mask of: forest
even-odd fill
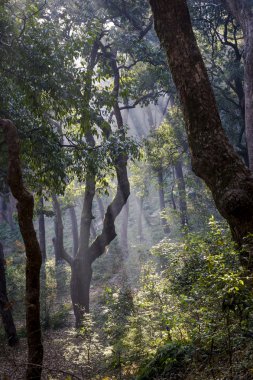
[[[0,380],[166,380],[253,380],[253,0],[0,0]]]

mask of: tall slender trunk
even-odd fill
[[[175,172],[177,181],[177,185],[179,198],[179,206],[181,219],[181,223],[182,227],[186,227],[188,224],[187,201],[186,203],[186,190],[184,176],[183,172],[182,161],[179,159],[174,166],[175,166]]]
[[[40,198],[40,203],[39,222],[39,238],[40,246],[42,257],[42,261],[45,262],[46,260],[46,234],[45,223],[45,219],[43,210],[44,206],[44,202],[43,198],[44,197]]]
[[[91,229],[93,218],[92,209],[92,205],[95,194],[95,176],[90,174],[87,178],[86,183],[80,227],[79,247],[71,269],[71,296],[76,322],[76,327],[82,326],[84,313],[89,313],[89,299],[90,287],[92,276],[92,262],[89,253],[89,248]],[[92,146],[94,143],[93,137],[89,136]]]
[[[90,288],[92,277],[92,265],[91,261],[83,257],[77,257],[74,261],[71,270],[71,297],[75,319],[75,324],[77,328],[82,327],[83,321],[84,313],[90,313]]]
[[[13,196],[17,199],[18,221],[21,233],[23,238],[26,251],[26,323],[28,347],[28,355],[26,375],[27,380],[33,379],[33,380],[41,378],[43,359],[43,348],[41,336],[40,311],[40,270],[42,262],[40,247],[33,224],[33,220],[34,200],[32,195],[26,189],[23,184],[21,166],[19,156],[19,141],[16,128],[11,121],[0,119],[0,130],[3,132],[8,149],[8,182]]]
[[[75,207],[73,206],[69,208],[69,212],[71,220],[72,231],[73,247],[73,257],[75,257],[77,253],[78,247],[78,226],[76,214]]]
[[[56,266],[62,261],[64,248],[63,237],[63,225],[61,209],[60,204],[56,195],[53,195],[52,197],[54,213],[55,213],[54,220],[55,238],[54,236],[53,240],[55,255],[55,262]]]
[[[46,275],[46,257],[47,259],[46,250],[46,230],[45,226],[44,205],[44,200],[42,196],[39,201],[39,213],[38,217],[39,227],[39,241],[42,257],[41,278],[41,308],[43,316],[43,323],[45,328],[48,328],[50,325],[50,319],[49,312],[47,306],[47,296]]]
[[[175,210],[176,212],[177,208],[174,196],[174,191],[173,193],[174,190],[172,186],[171,191],[171,199],[173,210]]]
[[[55,275],[57,294],[57,298],[60,299],[63,293],[64,285],[62,281],[62,271],[64,270],[62,265],[64,258],[65,253],[64,244],[64,234],[63,236],[64,229],[63,224],[61,207],[58,199],[56,195],[53,195],[52,197],[54,213],[55,213],[54,219],[55,237],[54,236],[53,241],[55,256]]]
[[[159,200],[161,216],[161,220],[164,231],[165,235],[166,234],[170,233],[170,228],[163,213],[165,212],[166,206],[165,201],[164,186],[163,169],[161,168],[160,167],[157,171],[158,186],[159,196]]]
[[[211,191],[218,210],[229,224],[235,241],[241,246],[248,235],[248,246],[241,256],[242,263],[249,269],[253,269],[252,253],[253,249],[253,240],[249,235],[253,233],[253,179],[252,174],[237,155],[228,140],[222,127],[214,95],[208,77],[207,72],[192,29],[189,11],[186,0],[149,0],[154,14],[155,26],[158,36],[166,52],[173,78],[181,99],[191,155],[192,166],[195,173],[204,180]],[[240,4],[239,0],[235,2]]]
[[[18,343],[18,338],[11,310],[12,308],[11,304],[8,299],[7,292],[5,272],[5,262],[3,248],[2,244],[0,242],[0,313],[2,318],[3,324],[8,341],[9,346],[13,346]]]

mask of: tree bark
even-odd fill
[[[244,49],[244,85],[245,107],[245,120],[246,138],[248,151],[249,161],[249,167],[253,172],[253,6],[252,1],[248,0],[223,0],[223,1],[236,20],[241,26],[243,31],[245,44]]]
[[[61,209],[58,199],[56,195],[53,195],[52,198],[53,203],[53,207],[55,215],[54,220],[55,236],[53,239],[54,248],[55,254],[55,262],[56,266],[62,261],[64,254],[63,230],[63,225]]]
[[[213,92],[208,77],[207,72],[192,29],[191,22],[186,0],[150,0],[155,20],[155,28],[162,45],[165,49],[173,77],[181,99],[191,155],[192,165],[194,172],[205,181],[211,191],[217,207],[222,216],[228,221],[235,241],[242,247],[244,239],[249,233],[253,233],[253,178],[251,172],[242,162],[230,144],[222,127]],[[253,268],[251,255],[247,254],[241,259],[246,266]]]
[[[45,262],[46,260],[46,237],[45,222],[44,211],[43,213],[44,201],[42,197],[40,200],[40,204],[39,221],[39,238],[40,246],[42,257],[42,261]]]
[[[41,377],[43,358],[43,349],[41,336],[40,313],[40,270],[42,262],[40,247],[33,224],[33,217],[34,203],[33,196],[26,189],[23,184],[21,166],[19,156],[19,141],[16,128],[11,121],[0,119],[0,129],[4,134],[8,149],[8,182],[13,196],[17,199],[18,221],[21,233],[24,241],[26,252],[26,323],[28,347],[28,363],[26,373],[26,379],[40,379]]]
[[[72,271],[73,259],[65,250],[64,245],[64,229],[60,204],[56,195],[53,195],[52,198],[53,202],[53,206],[55,214],[55,218],[54,222],[55,226],[55,237],[53,238],[53,242],[55,254],[55,271],[57,290],[57,297],[60,297],[62,293],[62,285],[60,273],[61,269],[60,263],[64,262],[64,260],[69,264]]]
[[[83,206],[80,225],[80,234],[78,250],[71,269],[71,296],[76,323],[76,327],[82,327],[84,313],[89,313],[89,301],[90,285],[92,277],[92,262],[89,253],[89,247],[91,231],[91,227],[93,219],[92,208],[93,201],[95,194],[95,175],[91,174],[87,177],[86,183]],[[91,140],[91,145],[95,144],[94,138],[90,135],[88,140]]]
[[[69,208],[69,212],[71,220],[72,231],[73,243],[73,257],[75,257],[77,253],[78,247],[78,226],[76,214],[75,207],[73,206]]]
[[[75,322],[76,328],[80,328],[82,326],[83,322],[84,313],[89,313],[90,309],[90,287],[92,276],[92,264],[88,257],[79,256],[75,258],[75,259],[71,268],[71,297],[75,318]]]
[[[177,185],[179,198],[179,206],[181,219],[181,223],[182,227],[184,227],[188,226],[188,216],[187,209],[186,194],[186,190],[184,176],[183,172],[182,161],[179,159],[174,166],[175,166],[175,172],[177,181]]]
[[[17,334],[11,310],[12,306],[8,299],[7,292],[5,272],[5,262],[3,248],[2,244],[0,242],[0,311],[6,335],[8,340],[8,345],[13,346],[17,344],[19,340]]]

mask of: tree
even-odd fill
[[[86,183],[83,210],[77,255],[72,259],[63,248],[63,224],[58,222],[55,244],[58,259],[65,258],[72,265],[72,284],[76,289],[74,305],[88,311],[89,307],[87,292],[87,283],[89,289],[92,261],[87,248],[91,247],[94,260],[104,252],[105,247],[116,235],[114,221],[128,196],[129,188],[126,166],[130,149],[130,141],[125,134],[122,111],[158,98],[160,91],[160,82],[154,90],[152,80],[147,81],[149,71],[155,76],[161,64],[161,60],[158,49],[154,49],[152,40],[144,41],[152,26],[152,20],[133,26],[134,32],[132,38],[128,29],[135,17],[130,16],[136,11],[135,4],[131,4],[131,12],[122,16],[121,8],[115,10],[114,5],[101,2],[104,12],[98,12],[98,3],[90,0],[86,2],[78,1],[72,4],[55,0],[48,5],[40,6],[27,3],[20,8],[2,7],[12,28],[13,40],[4,29],[7,46],[4,46],[4,60],[0,68],[5,91],[0,96],[2,116],[14,119],[22,136],[22,156],[30,188],[37,193],[40,198],[54,194],[58,196],[63,194],[67,183],[74,178]],[[116,196],[105,213],[103,234],[91,244],[92,206],[96,188],[96,182],[113,173],[117,177],[118,185]],[[133,81],[128,73],[131,68],[138,66],[138,71]],[[142,75],[142,81],[139,87],[136,80]],[[157,64],[152,67],[149,63],[152,51],[152,62]],[[138,12],[142,14],[141,1],[138,5]],[[145,71],[142,66],[142,61],[146,62]],[[16,48],[13,54],[12,44]],[[149,11],[146,3],[145,12]],[[81,314],[77,314],[80,322]]]
[[[96,170],[90,170],[87,175],[86,183],[80,227],[80,234],[78,251],[74,260],[68,260],[71,266],[71,294],[77,328],[82,324],[84,311],[89,313],[89,294],[92,275],[92,265],[94,261],[104,253],[106,248],[116,236],[115,226],[114,221],[126,203],[130,193],[130,189],[127,172],[127,153],[121,152],[120,148],[113,159],[117,178],[117,192],[112,202],[108,207],[104,217],[102,233],[89,245],[91,225],[93,217],[92,212],[92,205],[96,189]],[[96,61],[99,47],[104,55],[104,59],[109,59],[110,66],[113,74],[114,82],[112,98],[113,98],[113,112],[115,116],[117,125],[119,131],[123,132],[122,137],[125,140],[123,121],[119,105],[120,76],[115,56],[107,51],[99,40],[95,40],[91,53],[87,73],[87,84],[84,97],[85,104],[88,110],[91,99],[91,89],[92,77]],[[89,128],[85,136],[87,142],[90,148],[95,148],[95,141],[91,132],[92,120],[89,112],[86,111],[83,121]],[[111,127],[107,124],[107,129],[108,137],[112,134]]]
[[[46,260],[46,233],[45,224],[44,209],[43,211],[44,205],[44,200],[42,196],[39,201],[39,208],[40,208],[38,217],[39,221],[39,237],[40,247],[42,255],[42,259],[44,263]]]
[[[195,173],[204,180],[211,191],[218,210],[229,224],[234,238],[238,245],[243,246],[244,238],[253,232],[253,180],[251,172],[247,169],[235,152],[229,142],[222,127],[213,92],[208,77],[207,72],[192,29],[189,11],[185,0],[173,0],[169,1],[163,0],[150,0],[155,22],[155,28],[162,45],[166,51],[171,72],[181,100],[191,154],[192,166]],[[243,261],[247,267],[252,268],[252,263],[248,252]]]
[[[24,241],[26,252],[26,321],[28,348],[28,361],[26,375],[26,379],[41,379],[43,356],[43,349],[41,337],[40,312],[40,270],[42,262],[42,257],[39,244],[33,224],[33,218],[34,200],[32,194],[28,192],[24,186],[22,176],[19,154],[19,141],[16,129],[12,122],[8,120],[0,119],[0,130],[2,141],[7,145],[7,151],[4,150],[5,162],[1,162],[1,172],[6,173],[8,184],[14,197],[17,201],[18,221],[21,233]]]
[[[245,102],[243,80],[243,56],[242,31],[238,23],[229,12],[225,9],[222,2],[218,1],[204,1],[200,3],[197,1],[191,0],[189,4],[193,25],[199,33],[198,36],[198,41],[215,94],[217,104],[224,129],[225,129],[230,141],[248,166],[249,164],[245,132]]]
[[[222,0],[240,25],[243,31],[245,44],[244,49],[244,85],[245,107],[245,121],[246,135],[249,158],[249,166],[252,171],[253,169],[253,64],[252,66],[253,58],[253,5],[251,0]]]
[[[168,121],[163,122],[157,129],[150,133],[145,143],[146,149],[147,160],[153,171],[157,174],[159,190],[159,194],[160,208],[161,212],[165,210],[165,196],[164,192],[165,184],[164,178],[166,172],[170,171],[170,167],[174,166],[176,176],[178,192],[180,216],[181,216],[181,224],[183,228],[188,224],[187,209],[185,183],[182,165],[183,161],[183,154],[185,153],[186,145],[180,135],[180,121],[177,119],[177,131]],[[162,220],[164,228],[164,232],[168,234],[168,226],[165,218],[162,215]],[[173,115],[175,121],[177,116]]]

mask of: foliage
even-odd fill
[[[53,226],[52,220],[46,219],[48,259],[42,271],[41,318],[44,329],[60,330],[65,338],[64,355],[69,366],[73,363],[91,378],[133,378],[141,366],[138,379],[167,378],[197,379],[224,378],[235,379],[252,376],[252,338],[253,334],[251,277],[241,268],[238,253],[226,228],[216,210],[208,190],[192,172],[184,123],[164,54],[155,35],[148,1],[133,0],[43,1],[4,0],[0,2],[0,117],[12,119],[18,127],[25,182],[35,195],[35,220],[41,213],[48,218],[54,215],[50,202],[52,194],[57,194],[62,207],[65,233],[64,240],[66,251],[70,252],[72,247],[71,226],[65,210],[75,206],[79,218],[85,187],[84,182],[91,172],[96,178],[96,194],[101,195],[106,206],[116,191],[115,170],[119,156],[130,158],[129,173],[132,191],[140,203],[131,202],[128,227],[130,256],[126,260],[120,253],[120,230],[123,217],[119,216],[116,227],[119,238],[110,248],[108,254],[94,264],[93,295],[97,296],[94,315],[85,315],[85,326],[79,331],[68,329],[70,304],[67,295],[71,271],[61,264],[56,268],[51,255]],[[247,155],[244,132],[243,61],[242,33],[240,28],[221,6],[215,2],[189,0],[189,4],[199,45],[202,51],[217,100],[222,121],[230,139],[247,163]],[[24,311],[25,273],[24,248],[18,229],[4,221],[0,226],[0,239],[5,242],[8,291],[19,333],[24,335]],[[189,226],[183,231],[180,224],[180,193],[174,167],[180,161],[182,166]],[[164,95],[170,109],[156,130],[151,120],[146,131],[141,124]],[[7,154],[3,136],[0,134],[0,192],[7,200],[8,190],[2,184],[6,178]],[[136,141],[131,130],[125,121],[122,130],[117,130],[114,108],[117,99],[123,118],[131,121],[139,135],[146,135],[145,141]],[[160,221],[158,191],[159,186],[163,189],[165,206],[162,216],[170,226],[170,239],[164,237]],[[142,228],[143,222],[143,239],[140,244],[136,231]],[[135,107],[142,118],[133,118],[131,112]],[[162,171],[162,184],[157,185],[158,170]],[[94,201],[93,214],[98,217],[98,205]],[[95,226],[98,231],[102,222],[100,215]],[[97,48],[97,53],[92,66],[92,55]],[[42,196],[46,201],[43,209],[40,203]],[[87,137],[90,133],[94,141],[93,146]],[[122,265],[127,273],[122,276]]]
[[[237,359],[240,350],[249,350],[252,344],[250,339],[252,324],[252,306],[251,293],[247,285],[249,280],[240,266],[238,255],[226,231],[215,220],[211,218],[208,232],[200,234],[186,234],[184,245],[178,246],[171,242],[165,240],[151,250],[155,256],[159,258],[158,264],[161,268],[160,277],[164,278],[166,290],[174,296],[177,301],[173,301],[172,305],[166,302],[165,311],[161,315],[162,319],[165,316],[172,341],[182,343],[187,342],[196,350],[192,358],[193,362],[191,370],[198,377],[198,361],[210,361],[205,373],[206,379],[212,372],[219,376],[220,369],[217,365],[217,360],[222,360],[223,366],[227,368],[230,374],[237,373],[241,371],[250,370],[249,363],[246,358],[242,365]],[[164,295],[165,289],[161,286],[161,282],[152,281],[151,290],[159,289],[160,297]],[[167,318],[173,310],[173,318]],[[156,306],[152,305],[152,309]]]
[[[169,123],[165,121],[164,123],[159,126],[156,130],[152,132],[147,140],[145,145],[147,158],[151,165],[154,170],[161,167],[166,168],[173,163],[179,158],[180,154],[181,146],[177,140],[175,132]]]
[[[184,377],[187,367],[191,359],[191,352],[192,348],[189,346],[183,345],[174,341],[173,343],[169,343],[158,350],[154,358],[142,369],[140,374],[137,378],[137,380],[147,380],[156,379],[160,377],[170,379],[179,379]]]

